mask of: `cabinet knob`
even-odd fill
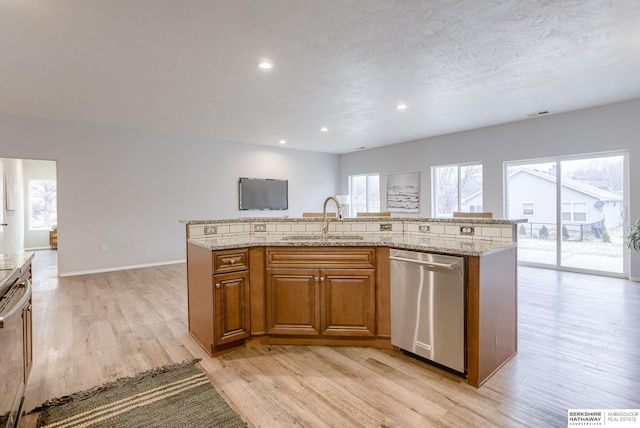
[[[220,288],[221,286],[221,284],[220,283],[216,283],[215,286],[216,288]]]
[[[324,275],[323,277],[322,275],[320,278],[320,281],[324,281],[325,279]]]
[[[229,259],[229,263],[232,264],[236,263],[235,262],[235,259]]]
[[[315,279],[316,282],[319,281],[319,277],[316,276]]]

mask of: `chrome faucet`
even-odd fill
[[[326,238],[328,234],[329,224],[327,216],[327,205],[330,200],[332,200],[335,202],[337,209],[337,216],[339,219],[343,219],[342,210],[342,206],[338,200],[335,196],[330,196],[325,199],[323,206],[323,219],[324,223],[323,225],[322,232],[323,238]]]

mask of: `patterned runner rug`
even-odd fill
[[[244,422],[217,392],[204,373],[195,364],[197,360],[151,370],[134,377],[121,379],[86,391],[48,401],[30,412],[41,412],[38,421],[38,427],[62,428],[67,427],[116,427],[120,428],[141,427],[247,427]]]

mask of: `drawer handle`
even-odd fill
[[[235,262],[235,259],[229,259],[229,263],[232,264],[236,263]]]

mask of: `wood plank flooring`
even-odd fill
[[[461,378],[398,352],[370,348],[264,345],[250,347],[210,359],[187,333],[186,266],[181,264],[57,279],[55,251],[38,251],[34,260],[34,365],[27,390],[25,407],[27,411],[49,399],[78,391],[159,366],[194,358],[202,358],[201,365],[219,391],[251,427],[565,427],[568,408],[640,408],[640,284],[626,280],[519,267],[519,353],[479,390],[469,386]],[[21,427],[35,427],[35,415],[24,417]]]

